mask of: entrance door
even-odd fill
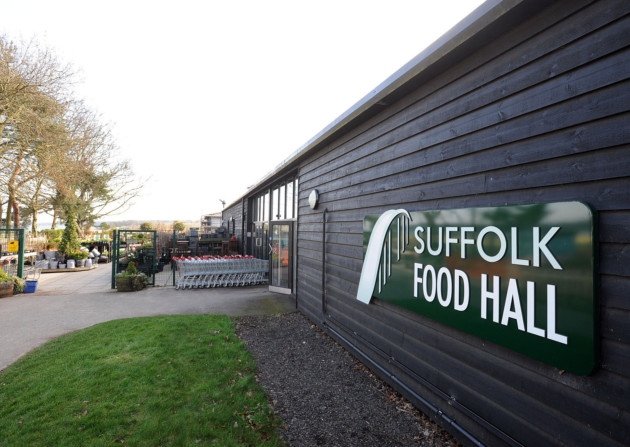
[[[292,273],[293,255],[292,251],[293,235],[293,222],[273,223],[272,221],[271,226],[270,251],[271,276],[270,287],[271,291],[290,294],[292,291]]]

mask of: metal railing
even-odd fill
[[[4,270],[12,276],[16,276],[23,277],[24,271],[23,272],[25,253],[25,230],[23,229],[0,228],[0,262],[2,265]]]

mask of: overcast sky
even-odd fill
[[[483,0],[326,0],[160,1],[0,0],[0,32],[17,41],[35,39],[81,72],[77,94],[111,126],[122,155],[130,160],[137,177],[147,179],[142,195],[128,211],[102,220],[198,220],[201,215],[222,210],[220,199],[235,201],[253,184],[481,4]]]

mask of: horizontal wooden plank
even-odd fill
[[[630,245],[624,243],[622,244],[615,244],[605,243],[600,245],[599,264],[599,269],[602,274],[621,276],[630,276],[630,272],[628,270],[628,265],[630,265]]]
[[[630,243],[630,210],[621,210],[623,211],[609,212],[603,212],[599,214],[599,230],[600,241],[605,242],[610,242],[627,244]]]
[[[600,303],[607,308],[630,311],[630,299],[628,299],[628,290],[630,290],[630,275],[619,276],[600,274]]]
[[[602,342],[601,352],[602,360],[602,368],[606,370],[614,373],[621,377],[628,379],[630,368],[630,345],[626,342],[619,342],[607,339]],[[617,396],[618,401],[624,399],[625,389],[616,389],[617,393],[611,392],[610,386],[609,389],[602,390],[598,390],[602,395],[613,396]],[[621,388],[625,387],[622,383]],[[620,405],[624,405],[622,401]]]
[[[630,312],[623,310],[610,308],[608,309],[603,309],[601,313],[601,333],[604,338],[630,346],[630,324],[627,323],[630,321]],[[630,377],[630,371],[627,376]]]

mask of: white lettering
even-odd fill
[[[455,233],[458,231],[458,227],[446,227],[446,236],[445,240],[446,252],[446,256],[449,257],[451,252],[450,247],[451,249],[451,244],[457,244],[458,240],[456,237],[451,237],[451,233]]]
[[[435,270],[432,265],[428,265],[424,268],[423,277],[423,293],[425,298],[428,302],[432,302],[435,298],[436,292],[436,274]],[[429,294],[427,287],[427,277],[429,273],[431,276],[431,290]]]
[[[535,283],[531,281],[527,281],[527,332],[545,338],[545,330],[544,330],[535,326]]]
[[[414,233],[415,238],[419,245],[419,248],[418,246],[414,246],[414,248],[415,252],[419,254],[423,253],[425,249],[424,240],[421,238],[420,233],[424,232],[424,228],[419,226],[415,228]]]
[[[567,336],[556,333],[556,289],[555,285],[547,285],[547,325],[548,339],[567,345],[568,341]]]
[[[550,242],[554,235],[559,231],[560,227],[552,227],[547,233],[541,241],[540,236],[540,227],[533,227],[533,265],[536,267],[540,267],[540,256],[541,252],[547,259],[554,269],[562,270],[562,268],[546,245]]]
[[[419,271],[423,269],[423,264],[418,263],[414,263],[414,298],[418,298],[418,284],[422,283],[422,280],[419,275]]]
[[[427,227],[427,242],[428,252],[432,255],[436,256],[440,254],[442,250],[442,237],[443,231],[442,227],[438,227],[438,246],[436,250],[432,249],[431,244],[432,238],[431,231],[431,227]]]
[[[517,282],[515,278],[509,278],[508,287],[501,322],[502,325],[507,326],[510,318],[516,320],[518,329],[524,332],[525,328],[524,323]]]
[[[501,261],[510,248],[510,260],[512,265],[541,267],[543,256],[554,269],[561,270],[563,269],[547,245],[559,231],[561,227],[552,227],[542,237],[540,227],[532,227],[532,249],[531,258],[527,256],[520,258],[523,254],[519,252],[519,227],[510,227],[509,242],[506,234],[496,226],[484,226],[475,237],[475,227],[470,226],[460,227],[453,226],[441,227],[427,227],[417,226],[414,230],[414,236],[417,242],[413,250],[418,254],[422,254],[426,251],[433,256],[443,255],[450,257],[459,246],[459,252],[461,259],[468,259],[467,246],[476,246],[480,257],[487,262],[492,263]],[[490,240],[486,238],[493,235]]]
[[[414,298],[417,298],[420,291],[420,284],[422,284],[422,292],[426,301],[433,302],[437,294],[439,304],[444,307],[448,307],[453,302],[455,311],[463,311],[467,309],[470,298],[470,282],[466,274],[460,270],[455,270],[453,275],[447,267],[441,267],[436,274],[435,268],[430,265],[424,266],[420,263],[414,263]]]
[[[470,291],[469,280],[466,274],[463,271],[455,269],[454,274],[454,294],[455,298],[454,303],[454,309],[457,311],[463,311],[467,309],[469,302],[469,297]],[[460,283],[463,286],[460,290]],[[463,291],[463,295],[464,296],[459,292]]]
[[[556,332],[556,286],[547,284],[547,331],[535,325],[535,282],[527,281],[527,306],[526,325],[525,327],[517,279],[509,278],[501,319],[501,324],[507,327],[511,319],[515,320],[518,330],[542,337],[556,342],[568,345],[568,337]],[[488,300],[492,300],[492,321],[498,324],[500,284],[500,276],[493,276],[492,290],[488,290],[488,276],[482,273],[481,278],[481,318],[487,319],[488,313]]]
[[[445,266],[439,269],[437,277],[437,284],[440,286],[437,289],[438,300],[440,304],[444,307],[448,307],[452,299],[452,289],[453,291],[452,278],[450,272]],[[446,296],[444,296],[442,291],[444,283],[444,279],[446,279]]]
[[[488,278],[486,274],[481,274],[481,318],[487,319],[487,300],[492,299],[492,320],[497,323],[499,322],[499,310],[500,276],[493,276],[493,291],[488,291]]]
[[[511,261],[513,265],[517,265],[528,266],[530,261],[521,259],[518,258],[518,229],[515,227],[511,227]]]
[[[466,259],[466,245],[472,245],[476,244],[474,239],[470,239],[466,237],[466,234],[470,232],[474,232],[475,228],[473,227],[461,227],[460,232],[461,230],[460,240],[461,238],[461,257],[462,259]]]
[[[507,249],[507,242],[505,236],[500,229],[494,226],[489,226],[483,228],[480,232],[477,241],[477,247],[480,254],[482,258],[488,262],[496,262],[502,259]],[[499,250],[496,255],[492,256],[488,255],[485,250],[483,246],[483,242],[484,238],[488,233],[494,233],[499,239],[500,245]]]

